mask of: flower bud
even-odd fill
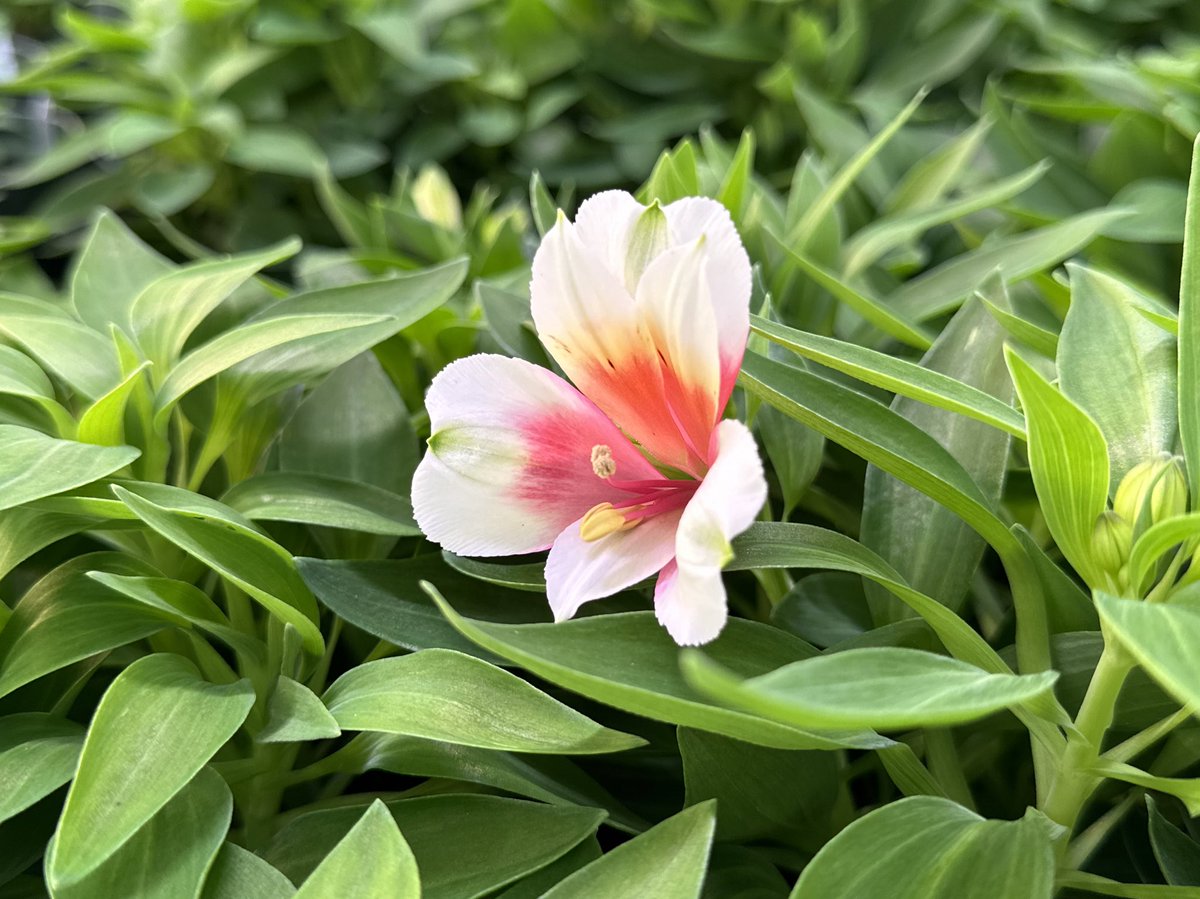
[[[1114,511],[1128,522],[1132,523],[1140,529],[1161,521],[1184,514],[1187,509],[1188,488],[1182,467],[1176,458],[1163,454],[1159,458],[1141,463],[1130,470],[1123,479],[1117,489],[1113,504]]]
[[[421,170],[411,186],[411,198],[418,214],[425,220],[451,231],[458,229],[462,223],[462,215],[461,202],[450,180],[442,169],[434,165],[426,165]]]
[[[1091,550],[1094,561],[1102,570],[1116,576],[1128,560],[1133,540],[1133,530],[1128,521],[1113,511],[1109,510],[1101,514],[1096,520],[1091,539]]]

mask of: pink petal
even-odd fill
[[[554,541],[547,560],[546,577],[548,600],[557,622],[571,618],[583,603],[614,594],[655,574],[670,561],[675,552],[675,533],[682,511],[675,511],[649,518],[630,530],[615,532],[591,543],[582,539],[578,520],[567,526]]]
[[[766,498],[767,488],[762,465],[753,436],[743,423],[724,419],[713,434],[713,464],[682,514],[676,536],[676,570],[664,570],[655,592],[656,615],[673,638],[682,645],[694,645],[711,640],[721,631],[726,615],[726,596],[720,572],[732,555],[730,541],[754,521]]]
[[[555,374],[524,361],[495,355],[477,355],[453,362],[435,378],[426,400],[431,422],[430,448],[415,474],[412,491],[415,518],[425,535],[448,550],[465,555],[491,556],[531,552],[547,548],[561,531],[596,504],[613,500],[616,491],[592,471],[591,452],[596,444],[610,447],[619,479],[659,478],[657,472],[595,405]]]

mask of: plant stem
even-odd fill
[[[1098,758],[1104,736],[1112,722],[1117,698],[1134,661],[1114,641],[1106,640],[1104,648],[1075,721],[1075,730],[1070,735],[1061,760],[1057,777],[1042,808],[1047,816],[1066,827],[1069,834],[1074,828],[1080,812],[1102,778],[1088,771]]]

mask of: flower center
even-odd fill
[[[659,478],[640,480],[617,480],[613,478],[616,472],[616,465],[609,446],[596,444],[590,452],[593,472],[627,497],[615,503],[603,502],[593,506],[580,521],[580,532],[583,540],[591,542],[620,531],[629,530],[648,518],[685,506],[701,483],[692,479]]]

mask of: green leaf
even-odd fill
[[[790,328],[757,316],[751,316],[751,329],[774,342],[826,367],[842,372],[869,384],[990,425],[1018,437],[1025,437],[1024,420],[1017,411],[985,390],[931,367],[929,356],[917,364],[850,343]],[[967,331],[973,335],[977,326]]]
[[[902,213],[916,211],[935,205],[959,183],[986,138],[992,124],[986,117],[960,134],[947,141],[932,153],[916,162],[898,183],[886,200],[885,208],[888,213]]]
[[[129,308],[135,298],[147,284],[175,268],[170,262],[144,243],[112,212],[103,208],[96,217],[73,262],[69,279],[71,302],[80,320],[102,334],[115,323],[129,331]]]
[[[1105,439],[1098,426],[1087,414],[1047,381],[1013,351],[1007,348],[1006,359],[1025,414],[1029,431],[1028,442],[1029,465],[1046,524],[1063,554],[1089,585],[1099,585],[1103,575],[1092,558],[1091,539],[1096,520],[1107,509],[1110,469]]]
[[[546,891],[586,865],[602,856],[602,852],[598,841],[593,837],[582,842],[573,849],[555,861],[523,878],[497,895],[496,899],[542,899]]]
[[[317,696],[303,684],[285,676],[279,676],[267,705],[266,722],[255,738],[261,743],[291,742],[330,739],[340,736],[341,730],[336,720]]]
[[[834,754],[822,752],[798,752],[757,746],[718,735],[682,727],[677,730],[685,784],[685,805],[692,806],[709,799],[715,799],[720,813],[717,819],[717,840],[738,843],[773,837],[783,840],[811,838],[823,832],[838,791],[837,761]]]
[[[791,899],[835,899],[882,895],[893,899],[1049,899],[1053,895],[1055,867],[1051,842],[1053,825],[1032,809],[1019,821],[989,821],[946,799],[921,796],[890,803],[860,818],[829,841],[803,871]]]
[[[1129,651],[1144,670],[1171,695],[1184,705],[1200,707],[1200,673],[1195,664],[1195,648],[1200,637],[1200,608],[1192,605],[1147,603],[1124,599],[1098,592],[1095,600],[1106,632],[1111,632]]]
[[[73,722],[44,713],[23,713],[0,718],[0,821],[4,821],[25,810],[69,781],[74,775],[83,740],[83,729]]]
[[[104,446],[117,447],[125,444],[125,414],[128,403],[135,389],[143,383],[143,373],[151,363],[145,362],[134,369],[119,383],[86,410],[80,419],[76,436],[80,442]]]
[[[226,152],[226,158],[232,163],[253,172],[265,172],[305,179],[313,177],[328,166],[328,161],[323,151],[309,136],[299,129],[288,125],[257,125],[246,129],[231,143]]]
[[[76,435],[74,417],[56,401],[54,387],[39,365],[19,350],[5,345],[0,345],[0,395],[25,398],[43,410],[54,424],[59,436],[70,438]]]
[[[559,807],[493,796],[445,795],[385,802],[413,853],[420,871],[423,899],[476,899],[553,861],[594,833],[604,814],[594,809]],[[262,852],[263,857],[295,882],[304,879],[362,815],[362,804],[355,806],[301,812],[286,822]]]
[[[255,698],[248,680],[221,686],[205,683],[190,663],[178,656],[161,654],[144,657],[125,668],[110,685],[95,711],[47,863],[48,879],[55,890],[78,884],[129,841],[131,837],[191,780],[243,723]]]
[[[1147,794],[1145,798],[1149,820],[1149,835],[1154,855],[1169,884],[1181,886],[1200,886],[1200,844],[1165,818],[1152,795]]]
[[[308,651],[320,655],[325,642],[318,627],[318,612],[315,600],[296,572],[291,554],[254,529],[251,524],[231,509],[213,500],[177,488],[143,483],[130,483],[126,487],[114,486],[113,493],[151,528],[246,592],[282,621],[297,627]]]
[[[89,899],[93,897],[127,895],[147,899],[172,899],[199,894],[206,875],[225,838],[232,816],[233,802],[229,788],[218,774],[208,767],[199,770],[193,779],[171,797],[133,836],[83,879],[55,886],[55,899]]]
[[[999,238],[950,260],[910,280],[888,297],[887,304],[895,313],[913,321],[922,322],[954,310],[974,292],[990,273],[998,269],[1005,284],[1011,284],[1058,264],[1073,255],[1089,243],[1110,223],[1126,215],[1126,211],[1101,209],[1083,213],[1048,226],[1009,237]]]
[[[736,223],[740,221],[753,175],[756,144],[753,130],[747,128],[742,134],[735,152],[716,194],[716,199],[727,208]]]
[[[154,570],[130,556],[104,553],[79,556],[51,571],[24,595],[0,634],[0,697],[39,678],[86,658],[144,638],[169,626],[170,621],[159,613],[128,600],[86,575],[89,570],[100,568],[131,575],[153,574]]]
[[[428,649],[413,654],[368,662],[343,674],[321,698],[342,729],[377,731],[414,736],[489,749],[535,753],[582,754],[617,752],[644,744],[642,739],[604,728],[517,677],[479,659],[449,650]]]
[[[205,880],[201,899],[279,899],[288,899],[295,895],[296,889],[286,877],[257,855],[233,843],[226,842],[220,849]]]
[[[678,669],[678,649],[649,612],[604,615],[554,624],[507,625],[463,618],[435,591],[430,592],[442,612],[460,632],[486,649],[521,666],[545,680],[611,706],[654,719],[714,732],[757,744],[785,749],[815,749],[847,745],[866,747],[881,745],[881,738],[869,733],[813,733],[717,706],[704,700],[687,685]],[[709,652],[724,663],[750,676],[812,654],[807,645],[775,629],[732,618],[716,641],[708,645]]]
[[[1061,391],[1087,413],[1100,428],[1108,447],[1111,482],[1118,483],[1131,468],[1173,448],[1177,427],[1176,340],[1140,315],[1137,308],[1149,306],[1151,302],[1114,277],[1080,266],[1068,265],[1071,281],[1071,302],[1058,344],[1057,361]]]
[[[296,897],[314,899],[337,896],[350,896],[363,899],[417,899],[421,894],[419,874],[415,858],[388,809],[380,800],[376,799],[363,815],[306,880],[297,893]]]
[[[804,728],[858,727],[885,730],[956,725],[1029,701],[1049,690],[1058,676],[1054,671],[1022,676],[992,673],[955,659],[913,649],[878,647],[846,650],[797,662],[756,678],[742,679],[693,650],[681,658],[685,676],[696,689],[717,701]]]
[[[1183,259],[1179,290],[1178,347],[1179,423],[1180,436],[1187,465],[1188,477],[1193,496],[1200,495],[1200,137],[1196,138],[1193,150],[1191,172],[1188,188],[1183,244]]]
[[[141,454],[138,450],[129,446],[110,447],[57,439],[25,427],[0,424],[0,445],[4,446],[3,456],[0,460],[0,511],[91,483],[122,469]]]
[[[1065,871],[1058,874],[1057,883],[1059,887],[1074,890],[1081,890],[1088,893],[1116,897],[1120,899],[1197,899],[1197,891],[1193,888],[1154,884],[1137,884],[1121,883],[1098,875],[1076,871]]]
[[[240,482],[222,497],[222,502],[251,520],[286,521],[393,536],[419,536],[421,532],[413,520],[411,504],[407,498],[357,481],[321,475],[281,472],[262,474]]]
[[[709,801],[686,809],[582,868],[544,894],[545,899],[602,899],[624,895],[654,896],[658,899],[699,899],[716,824],[716,803]]]
[[[979,416],[945,402],[927,401],[905,390],[891,403],[891,409],[935,439],[959,462],[993,507],[1000,503],[1008,462],[1011,434],[1024,438],[1024,421],[1008,404],[1014,394],[1002,354],[1004,332],[974,299],[960,309],[922,360],[919,371],[944,378],[985,398],[987,403],[1002,408],[1010,426],[999,430]],[[956,610],[962,606],[985,549],[985,543],[963,520],[925,495],[874,466],[867,467],[860,539],[897,568],[914,588]],[[894,604],[871,584],[866,592],[879,623],[896,619]],[[923,522],[920,528],[911,527],[914,520]]]
[[[85,398],[94,399],[103,395],[121,380],[116,353],[110,340],[100,333],[78,322],[58,306],[39,299],[0,292],[0,333],[13,341],[41,363],[46,370]]]
[[[296,254],[300,248],[299,239],[292,238],[265,249],[223,258],[200,260],[161,276],[148,283],[131,303],[128,313],[132,333],[148,360],[165,372],[178,357],[187,339],[207,315],[256,272]]]

